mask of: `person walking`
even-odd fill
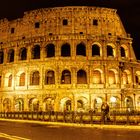
[[[110,120],[109,111],[109,106],[106,102],[102,102],[104,103],[101,105],[101,122],[104,123],[105,123],[106,119],[108,122]]]

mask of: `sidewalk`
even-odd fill
[[[4,119],[0,118],[0,121],[7,121],[12,122],[27,123],[37,124],[44,125],[55,125],[69,127],[77,127],[90,128],[105,129],[119,129],[132,130],[136,130],[140,131],[140,125],[113,125],[97,124],[87,124],[71,123],[55,122],[49,122],[41,121],[25,120],[20,120],[8,119]]]

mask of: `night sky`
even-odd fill
[[[118,13],[122,21],[127,33],[130,33],[132,38],[133,38],[133,46],[137,59],[139,59],[140,60],[140,19],[140,0],[2,0],[2,2],[0,4],[0,19],[4,18],[8,18],[10,20],[22,17],[25,10],[26,11],[31,10],[39,8],[43,8],[59,6],[95,6],[102,7],[113,8],[117,9],[117,13]]]

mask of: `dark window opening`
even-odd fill
[[[99,46],[95,44],[95,45],[92,46],[92,56],[100,56],[100,47]]]
[[[111,56],[115,56],[113,54],[113,48],[112,47],[108,45],[107,48],[107,57]]]
[[[139,79],[137,75],[135,77],[136,84],[140,84],[139,81]]]
[[[9,49],[8,56],[8,62],[14,62],[14,50],[12,48],[10,51]]]
[[[63,20],[63,25],[68,25],[68,20],[66,19]]]
[[[35,45],[32,50],[32,59],[40,59],[40,46],[39,45]]]
[[[55,84],[55,78],[54,71],[46,71],[45,76],[45,85],[54,84]]]
[[[86,48],[84,44],[82,43],[81,43],[77,45],[76,50],[76,55],[79,55],[86,56]]]
[[[46,57],[54,57],[55,55],[55,48],[54,44],[48,44],[46,47]]]
[[[83,32],[80,32],[80,34],[83,34]]]
[[[49,33],[49,36],[54,35],[51,33]]]
[[[87,84],[87,75],[85,71],[83,70],[79,70],[77,73],[77,84]]]
[[[27,49],[25,48],[21,48],[20,51],[20,60],[26,60],[27,58]]]
[[[66,57],[71,55],[70,45],[67,43],[65,44],[63,44],[61,48],[61,56]]]
[[[61,84],[71,84],[71,74],[69,70],[64,70],[62,73],[61,80]]]
[[[36,71],[32,73],[30,79],[30,85],[39,85],[40,75],[39,77],[39,73],[40,72]]]
[[[4,60],[4,52],[2,51],[0,51],[0,64],[3,64]]]
[[[14,33],[15,32],[15,28],[11,28],[11,33]]]
[[[120,49],[121,53],[121,57],[125,57],[126,55],[125,54],[125,50],[122,46]]]
[[[39,28],[40,27],[40,23],[38,22],[35,23],[35,28]]]
[[[97,25],[96,26],[98,25],[98,20],[94,19],[93,20],[93,25]]]
[[[113,34],[109,33],[107,34],[110,36]]]
[[[22,39],[25,39],[25,36],[23,36]]]

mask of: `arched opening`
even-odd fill
[[[126,57],[125,50],[123,47],[120,47],[121,57]]]
[[[40,80],[39,71],[35,71],[31,73],[30,78],[30,85],[39,85]]]
[[[72,109],[71,99],[67,97],[62,99],[61,98],[60,105],[60,110],[63,111],[71,111]]]
[[[4,53],[1,49],[0,54],[0,64],[3,64],[4,60]]]
[[[109,84],[116,84],[115,74],[114,71],[110,71],[108,72]]]
[[[20,98],[16,100],[15,103],[15,111],[23,111],[24,109],[24,103],[23,99]]]
[[[34,98],[33,98],[29,100],[29,111],[39,111],[39,103],[38,99]]]
[[[110,98],[110,106],[113,110],[117,110],[120,109],[120,101],[118,97],[113,96],[111,97]]]
[[[54,71],[50,70],[51,71],[46,71],[45,74],[45,85],[54,84],[55,84],[55,76]]]
[[[27,58],[27,49],[24,47],[20,49],[19,54],[19,60],[26,60]]]
[[[79,55],[86,56],[86,48],[85,44],[81,43],[77,45],[76,50],[76,55]]]
[[[10,62],[14,62],[14,49],[10,49],[8,52],[8,60],[7,60],[10,64]]]
[[[95,45],[92,45],[92,56],[100,56],[100,48],[97,44],[93,44]]]
[[[79,70],[77,73],[77,84],[87,84],[87,75],[85,71],[83,70]]]
[[[19,86],[25,86],[25,73],[24,72],[20,74],[19,81]]]
[[[112,56],[114,56],[113,51],[113,50],[112,46],[108,45],[107,46],[107,57]]]
[[[44,109],[42,110],[47,111],[54,111],[54,99],[49,97],[50,98],[45,98],[44,102],[43,103],[43,107]]]
[[[3,102],[3,110],[4,112],[8,112],[11,111],[11,103],[10,99],[6,98],[5,98]]]
[[[124,71],[122,75],[122,83],[125,84],[129,84],[128,79],[128,75],[126,71]]]
[[[12,87],[12,74],[10,74],[8,78],[8,87]]]
[[[101,72],[97,70],[94,70],[93,73],[93,83],[98,84],[102,83],[101,82]]]
[[[128,95],[125,99],[125,106],[127,110],[128,112],[129,110],[129,112],[133,110],[133,99],[129,96]]]
[[[55,57],[55,48],[54,44],[48,44],[46,47],[46,58],[53,57]]]
[[[96,97],[94,100],[94,109],[96,112],[100,112],[101,110],[101,106],[103,102],[103,99],[100,97]]]
[[[84,97],[82,97],[78,99],[77,102],[77,111],[80,112],[84,112],[88,110],[88,100]]]
[[[40,46],[39,45],[35,45],[32,49],[32,59],[40,59]]]
[[[69,70],[64,70],[62,73],[61,80],[61,84],[71,84],[71,74]]]
[[[62,45],[61,50],[61,56],[66,57],[71,56],[71,52],[70,45],[67,43],[66,43]]]

